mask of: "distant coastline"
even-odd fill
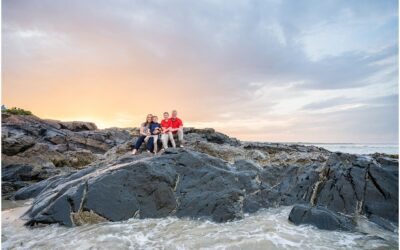
[[[364,154],[383,153],[393,155],[399,155],[399,144],[395,143],[338,143],[316,142],[275,142],[265,141],[265,143],[271,143],[291,145],[297,145],[314,146],[321,147],[330,151],[335,152],[339,152],[355,154]],[[242,141],[250,143],[254,142],[260,142],[258,141]]]

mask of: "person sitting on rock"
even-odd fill
[[[139,149],[144,141],[146,144],[151,135],[149,128],[151,123],[152,123],[152,114],[148,114],[145,122],[141,124],[139,134],[139,136],[134,146],[134,148],[132,152],[132,154],[136,154],[138,149]]]
[[[172,128],[171,131],[175,139],[177,137],[180,147],[183,147],[184,142],[183,135],[183,125],[182,120],[177,117],[177,111],[175,110],[172,111],[171,125]]]
[[[152,118],[152,122],[149,127],[150,131],[151,137],[148,142],[148,149],[154,145],[154,151],[153,149],[154,154],[156,154],[158,150],[158,140],[162,130],[160,123],[158,123],[158,118],[157,116],[153,116]]]
[[[169,114],[168,112],[164,112],[163,117],[164,115],[164,119],[161,121],[162,133],[161,138],[164,150],[168,148],[168,143],[170,140],[173,148],[175,148],[176,147],[172,132],[172,123],[170,119],[169,118]]]

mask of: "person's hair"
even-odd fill
[[[145,126],[149,125],[152,121],[152,119],[153,115],[152,114],[148,114],[146,117],[146,119],[144,123],[144,127]],[[151,120],[149,123],[148,121],[148,117],[151,116]]]
[[[153,118],[157,118],[159,117],[155,115],[153,116],[151,117]]]
[[[164,114],[168,114],[169,116],[169,113],[167,112],[162,113]]]
[[[172,113],[175,113],[173,112],[177,113],[177,110],[172,110]]]

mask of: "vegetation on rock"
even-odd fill
[[[13,107],[9,109],[2,110],[2,113],[17,115],[32,115],[32,112],[27,110],[22,109],[22,108]]]

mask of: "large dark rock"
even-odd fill
[[[350,230],[354,230],[356,224],[349,218],[339,214],[331,211],[323,207],[318,206],[316,207],[312,207],[309,205],[295,205],[292,209],[289,215],[289,221],[290,221],[297,225],[306,224],[313,225],[320,229],[331,230],[342,230],[346,231]]]
[[[31,208],[26,214],[28,224],[45,223],[58,223],[69,226],[82,224],[82,218],[91,218],[95,221],[118,221],[130,218],[155,218],[169,216],[196,218],[206,218],[219,222],[223,222],[242,218],[244,213],[253,213],[260,209],[273,206],[303,204],[308,206],[296,206],[290,220],[296,223],[309,223],[325,229],[334,229],[351,230],[352,226],[347,219],[338,214],[346,214],[351,217],[360,214],[364,214],[378,224],[387,229],[391,229],[397,225],[397,220],[394,215],[398,212],[396,184],[390,180],[398,178],[396,170],[391,167],[379,165],[375,160],[368,157],[338,154],[333,155],[325,165],[315,163],[291,165],[286,167],[275,165],[262,167],[252,160],[239,160],[232,164],[214,157],[188,149],[171,149],[159,156],[154,157],[150,154],[131,155],[129,154],[95,163],[85,169],[68,175],[53,177],[28,187],[24,187],[15,194],[15,199],[36,198]],[[300,208],[309,215],[299,217]],[[309,207],[310,203],[318,207]],[[360,197],[361,204],[357,202]]]
[[[224,144],[234,146],[239,146],[242,144],[241,143],[238,139],[230,137],[222,133],[218,132],[217,132],[212,128],[198,129],[190,127],[186,127],[188,128],[184,128],[184,133],[185,135],[189,135],[189,137],[193,134],[194,134],[200,137],[199,138],[203,139],[208,142],[219,144]]]
[[[112,163],[94,168],[88,168],[71,175],[49,179],[37,184],[18,191],[15,198],[25,198],[37,196],[31,208],[26,214],[28,224],[43,223],[58,223],[69,226],[74,225],[76,214],[90,211],[98,216],[111,221],[119,221],[134,217],[141,218],[154,218],[174,215],[179,217],[202,218],[209,218],[218,222],[223,222],[243,217],[243,202],[245,198],[251,199],[245,195],[260,189],[260,184],[255,181],[257,171],[247,170],[241,171],[221,160],[210,156],[189,150],[178,149],[176,150],[168,150],[164,155],[145,159],[135,156],[125,156],[121,164]]]
[[[312,204],[324,206],[333,211],[348,214],[364,214],[368,217],[375,216],[381,217],[398,224],[398,160],[393,158],[388,158],[378,163],[375,159],[370,156],[356,155],[341,153],[333,153],[328,160],[321,173],[318,182],[314,185],[315,193],[311,201]],[[378,223],[383,220],[374,219]]]
[[[28,181],[33,179],[37,177],[38,173],[37,173],[33,175],[32,174],[33,167],[29,165],[16,164],[14,165],[10,165],[3,167],[2,168],[2,181]]]
[[[3,181],[1,182],[2,194],[2,198],[5,199],[9,199],[15,191],[19,190],[20,189],[29,185],[28,183],[21,181]]]
[[[55,120],[46,119],[44,121],[58,128],[59,129],[65,129],[76,132],[83,131],[93,130],[97,130],[97,125],[92,122],[84,122],[80,121],[66,122]]]
[[[25,136],[20,134],[13,137],[7,137],[3,136],[2,141],[2,153],[9,156],[15,155],[19,153],[23,152],[31,147],[35,144],[35,142],[34,138],[30,136]]]
[[[20,187],[28,185],[27,181],[21,186],[21,179],[28,181],[33,181],[42,180],[58,174],[72,171],[76,168],[82,168],[89,164],[102,158],[102,155],[114,147],[124,143],[132,138],[128,130],[115,128],[111,129],[98,130],[94,123],[86,122],[65,122],[50,120],[44,120],[32,115],[18,115],[2,114],[2,157],[3,181],[8,181],[7,185],[3,185],[2,193],[7,197]],[[12,182],[18,182],[14,186]]]
[[[228,144],[234,146],[238,146],[241,144],[240,141],[239,141],[224,134],[217,132],[213,133],[210,133],[205,135],[205,137],[207,141],[219,144]]]

